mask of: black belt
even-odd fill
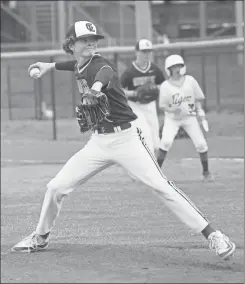
[[[117,126],[109,125],[99,127],[95,130],[93,131],[98,134],[103,134],[119,132],[123,130],[129,129],[131,127],[131,123],[127,122],[129,123],[125,123]]]

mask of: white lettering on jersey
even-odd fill
[[[80,93],[82,94],[89,90],[89,88],[86,80],[84,79],[77,79],[77,83],[78,87]]]
[[[155,83],[155,77],[157,76],[143,76],[141,77],[137,77],[133,78],[133,83],[134,87],[137,87],[143,85],[147,83]]]

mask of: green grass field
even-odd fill
[[[163,167],[163,172],[181,188],[211,220],[214,226],[223,231],[237,244],[237,250],[234,259],[229,262],[223,262],[209,250],[205,239],[200,235],[194,234],[187,228],[166,208],[162,204],[147,186],[131,180],[123,169],[114,166],[100,173],[65,199],[61,213],[52,232],[50,245],[47,251],[34,254],[15,254],[10,252],[10,248],[23,237],[30,233],[35,229],[47,183],[59,170],[67,159],[84,145],[89,136],[80,134],[75,120],[58,120],[58,141],[52,141],[52,129],[50,121],[13,121],[1,120],[2,141],[1,204],[2,208],[1,221],[1,282],[9,283],[141,283],[244,283],[244,178],[243,174],[244,138],[244,118],[242,113],[226,113],[208,113],[211,131],[207,136],[209,147],[210,167],[215,179],[213,183],[203,184],[200,179],[201,168],[199,160],[189,139],[176,140]]]

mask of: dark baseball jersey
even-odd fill
[[[159,67],[155,64],[151,62],[150,62],[145,70],[143,70],[137,66],[135,62],[132,62],[132,63],[121,76],[121,83],[122,87],[127,89],[130,90],[135,90],[140,86],[150,82],[159,85],[165,81],[165,79],[163,73]]]
[[[115,126],[135,120],[137,117],[128,104],[127,99],[122,89],[119,78],[117,76],[114,68],[112,64],[102,56],[99,54],[95,54],[91,59],[78,68],[76,61],[71,61],[66,63],[66,68],[64,68],[64,63],[56,64],[56,69],[61,70],[65,70],[74,71],[76,78],[79,91],[81,95],[87,90],[92,87],[96,75],[101,68],[105,66],[110,66],[114,72],[114,74],[108,85],[103,87],[101,91],[106,94],[111,108],[111,112],[107,119],[100,122],[99,126],[102,126],[106,124],[111,123]],[[59,66],[63,64],[62,68]]]

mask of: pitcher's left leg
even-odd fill
[[[199,123],[196,116],[191,116],[193,117],[189,117],[183,124],[183,127],[191,139],[195,147],[197,152],[199,153],[202,167],[203,171],[203,175],[204,181],[211,181],[212,177],[209,171],[208,162],[208,147],[207,142],[204,136]]]
[[[201,232],[209,241],[211,247],[215,249],[218,254],[225,259],[228,259],[230,255],[232,255],[235,249],[235,245],[224,235],[220,232],[213,229],[205,216],[189,198],[186,194],[185,194],[171,181],[167,180],[160,169],[156,160],[141,137],[140,132],[129,136],[124,145],[125,151],[117,152],[117,162],[144,183],[150,186],[167,207],[169,207],[178,218],[195,232]],[[124,155],[126,151],[127,155]]]
[[[162,172],[155,158],[149,149],[142,136],[139,129],[138,133],[134,132],[132,139],[125,142],[125,149],[124,155],[118,152],[117,157],[118,162],[129,172],[143,182],[152,188],[157,192],[159,196],[170,209],[186,224],[195,231],[200,232],[208,225],[208,221],[204,216],[189,199],[184,193],[175,187],[173,182],[167,180],[167,179]],[[125,155],[126,151],[127,155]]]

